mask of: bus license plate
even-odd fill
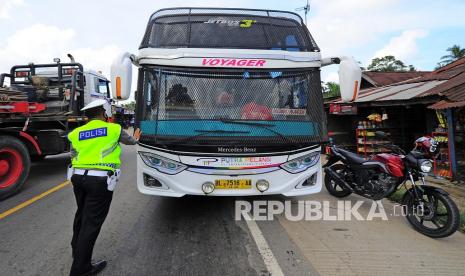
[[[251,189],[251,182],[253,182],[249,179],[241,179],[229,180],[222,179],[218,180],[215,180],[215,188],[218,189]]]

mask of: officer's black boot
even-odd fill
[[[96,275],[102,271],[106,266],[107,265],[107,261],[103,260],[99,260],[99,261],[92,262],[92,267],[91,271],[83,275],[85,276]]]

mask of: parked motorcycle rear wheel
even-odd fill
[[[324,183],[325,181],[325,186],[328,192],[332,195],[336,197],[341,198],[349,196],[352,192],[346,188],[345,187],[341,187],[332,177],[327,174],[325,174]],[[335,164],[330,167],[335,171],[335,172],[339,174],[343,173],[343,171],[347,169],[346,165],[342,164]]]
[[[402,202],[406,208],[406,217],[415,230],[427,236],[434,238],[443,238],[451,235],[458,230],[460,221],[458,208],[449,196],[432,189],[425,189],[422,196],[425,206],[422,214],[418,215],[421,213],[418,203],[418,199],[413,196],[413,187],[404,195]]]

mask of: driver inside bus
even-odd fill
[[[180,83],[177,83],[172,85],[168,92],[168,94],[165,99],[166,101],[166,116],[173,119],[178,119],[187,118],[191,119],[194,118],[198,118],[195,106],[196,102],[188,93],[188,88]]]

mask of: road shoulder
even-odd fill
[[[465,275],[465,235],[458,232],[448,238],[440,239],[434,239],[424,236],[412,229],[403,217],[389,216],[393,212],[394,204],[384,199],[383,205],[388,215],[388,221],[377,219],[370,221],[289,221],[281,215],[279,222],[287,232],[293,243],[298,245],[299,249],[321,275],[422,275]],[[330,201],[330,207],[336,213],[338,208],[337,200],[329,195],[325,190],[319,194],[303,198],[296,198],[292,200],[303,200]],[[352,201],[363,200],[368,203],[361,206],[360,212],[365,218],[368,213],[371,205],[370,201],[357,196],[350,196],[344,200]]]

